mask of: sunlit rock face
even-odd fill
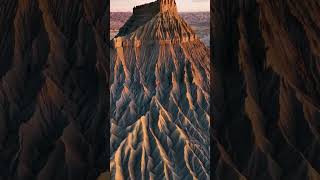
[[[210,144],[209,131],[210,126],[209,119],[209,95],[210,67],[208,50],[185,22],[176,12],[176,6],[174,1],[158,1],[141,7],[151,11],[158,9],[158,13],[143,11],[147,14],[152,14],[152,16],[140,16],[140,12],[134,13],[121,30],[116,38],[112,40],[110,72],[110,103],[111,133],[110,146],[111,158],[110,162],[111,170],[111,179],[201,179],[209,179],[210,173],[210,153],[209,148]],[[162,11],[156,6],[164,2],[167,10]]]

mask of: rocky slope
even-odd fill
[[[210,174],[209,153],[209,126],[209,100],[210,82],[209,52],[203,43],[196,36],[192,30],[177,13],[174,1],[160,0],[153,3],[137,7],[136,10],[141,8],[147,11],[133,11],[139,13],[144,12],[151,15],[147,19],[134,18],[139,16],[134,14],[127,22],[113,41],[113,46],[110,50],[111,55],[110,90],[110,108],[111,128],[110,151],[111,179],[209,179]],[[166,7],[162,8],[160,3],[164,3]]]
[[[211,7],[213,12],[212,35],[214,42],[211,81],[211,112],[213,131],[212,142],[215,146],[212,150],[212,173],[215,179],[234,180],[238,179],[259,180],[320,180],[320,125],[320,75],[320,2],[315,0],[300,1],[284,0],[246,0],[242,1],[222,0],[213,0]]]
[[[190,25],[202,42],[204,42],[206,46],[210,48],[210,13],[209,11],[207,12],[179,12],[179,15],[186,21],[188,25]],[[130,12],[111,12],[110,15],[110,40],[114,38],[118,33],[120,28],[125,24],[127,20],[131,17],[132,13]]]
[[[105,15],[107,7],[106,1],[100,0],[11,0],[1,0],[0,5],[0,180],[32,180],[37,179],[41,180],[68,179],[94,179],[108,167],[106,152],[107,153],[105,133],[108,120],[107,113],[108,109],[107,96],[107,76],[109,68],[106,51],[107,34],[105,30],[107,22]]]

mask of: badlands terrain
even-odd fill
[[[76,0],[72,1],[58,0],[0,0],[0,7],[0,180],[89,180],[96,179],[98,175],[106,170],[108,166],[108,140],[105,135],[109,120],[107,114],[109,107],[107,96],[108,76],[107,34],[105,30],[107,25],[106,9],[108,4],[105,0],[83,1]]]
[[[120,29],[118,33],[112,41],[112,46],[110,50],[111,57],[110,86],[110,112],[111,124],[110,155],[111,179],[121,180],[126,179],[178,179],[210,179],[210,140],[209,103],[210,62],[209,50],[186,21],[178,13],[174,0],[159,0],[154,2],[136,7],[132,15]]]
[[[320,180],[320,18],[320,0],[246,0],[242,1],[226,0],[214,0],[211,4],[213,23],[212,37],[214,41],[213,54],[211,64],[211,106],[212,132],[211,167],[213,179],[234,180]]]
[[[175,12],[173,6],[152,9],[146,20],[122,25],[121,38],[111,44],[108,35],[107,0],[0,0],[0,180],[95,180],[103,171],[105,176],[111,175],[111,179],[208,179],[209,173],[214,180],[320,180],[320,30],[320,4],[318,0],[211,0],[212,36],[215,45],[210,48],[212,56],[209,64],[208,50],[191,29]],[[143,36],[147,29],[153,36]],[[137,23],[146,30],[136,29]],[[152,37],[140,41],[138,37]],[[209,138],[209,124],[212,130]],[[165,12],[156,17],[159,11]],[[109,130],[113,137],[108,138]],[[111,103],[109,108],[109,89]],[[158,26],[162,22],[167,26]],[[211,144],[210,152],[208,145],[210,140]],[[109,49],[112,55],[110,60]]]

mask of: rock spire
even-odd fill
[[[159,2],[160,6],[160,12],[164,12],[168,11],[176,13],[177,12],[177,8],[175,0],[158,0],[160,3]]]

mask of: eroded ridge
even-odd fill
[[[111,179],[209,179],[210,171],[209,129],[210,125],[209,118],[209,68],[209,53],[207,48],[194,34],[191,28],[175,13],[170,10],[157,13],[148,21],[134,31],[124,36],[117,37],[113,41],[119,43],[111,48],[110,110],[111,124],[111,138],[110,142],[111,162]],[[166,1],[174,5],[172,1]]]
[[[88,1],[42,0],[0,0],[0,180],[46,180],[95,179],[99,174],[107,169],[107,140],[105,134],[108,120],[106,116],[109,108],[107,101],[108,67],[107,54],[106,19],[107,2],[103,0]]]
[[[308,1],[276,0],[247,0],[243,1],[223,0],[216,0],[212,2],[213,26],[214,51],[212,65],[212,86],[211,96],[213,100],[211,104],[214,119],[212,145],[212,173],[214,179],[236,180],[320,180],[320,133],[319,123],[320,115],[320,32],[320,2],[313,0]]]

